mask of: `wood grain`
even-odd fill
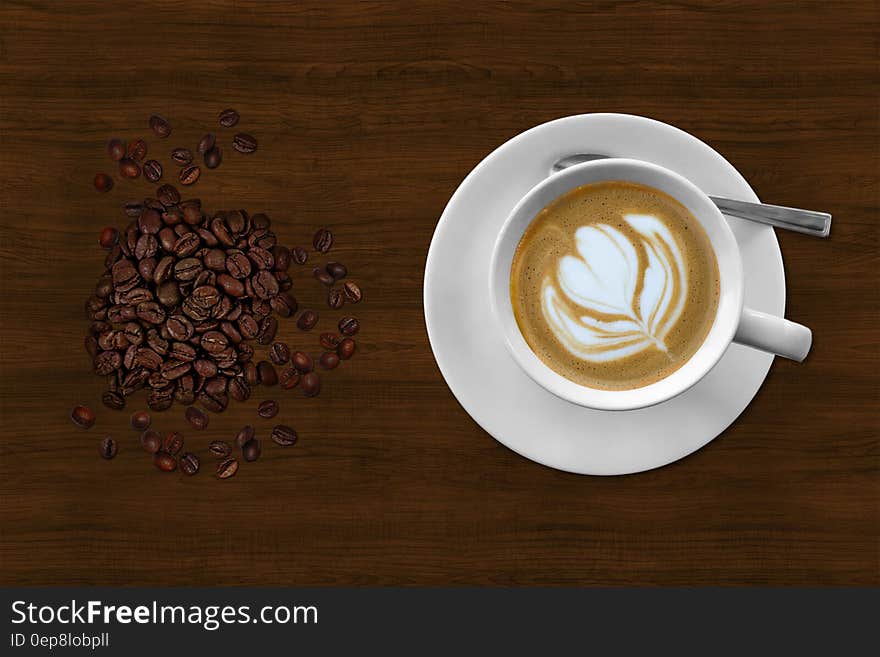
[[[0,255],[0,409],[4,433],[0,445],[0,584],[181,584],[851,585],[880,584],[878,458],[878,205],[880,150],[877,3],[755,2],[442,3],[48,2],[8,0],[0,5]],[[736,165],[764,200],[831,211],[836,221],[829,241],[779,233],[788,279],[788,314],[814,328],[815,347],[806,365],[777,362],[760,394],[726,434],[689,458],[657,471],[619,478],[580,477],[546,469],[509,452],[477,427],[457,404],[434,365],[423,324],[421,286],[426,251],[438,216],[462,177],[493,148],[524,129],[561,115],[613,110],[647,115],[679,126],[711,144]],[[73,428],[66,415],[77,400],[97,406],[101,387],[82,352],[83,304],[101,270],[102,254],[94,243],[101,225],[123,225],[119,204],[146,193],[147,183],[118,180],[113,192],[99,196],[90,185],[95,171],[111,169],[103,145],[110,136],[143,137],[170,171],[169,150],[217,129],[216,115],[234,106],[261,148],[248,158],[232,152],[193,189],[209,208],[241,207],[270,214],[284,243],[307,243],[316,226],[330,225],[338,238],[337,256],[365,288],[359,355],[328,377],[319,399],[285,393],[281,417],[298,428],[302,442],[288,451],[266,444],[263,458],[227,481],[159,474],[136,447],[124,414],[103,410],[89,433]],[[191,445],[201,447],[254,421],[259,395],[213,420],[204,436],[186,432]],[[175,132],[161,143],[147,134],[147,117],[155,111],[170,117]],[[123,448],[112,463],[97,458],[97,442],[108,432],[120,438]],[[301,272],[295,278],[301,302],[320,303],[314,287]],[[161,430],[183,427],[181,408],[156,416]],[[297,345],[304,341],[287,322],[281,335]]]

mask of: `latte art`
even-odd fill
[[[712,325],[717,308],[719,284],[718,266],[707,235],[688,210],[668,195],[647,186],[623,182],[608,182],[586,185],[567,193],[542,210],[525,232],[517,248],[511,270],[511,299],[517,324],[527,343],[545,364],[571,380],[590,387],[613,390],[637,388],[666,377],[684,364],[702,344]]]
[[[544,279],[541,296],[544,315],[554,335],[573,355],[588,361],[601,362],[631,356],[648,348],[668,352],[665,340],[670,330],[681,317],[687,284],[687,274],[681,249],[667,227],[655,216],[628,214],[623,218],[634,232],[625,233],[608,224],[581,227],[575,232],[577,255],[566,255],[560,261],[555,277],[548,276]]]

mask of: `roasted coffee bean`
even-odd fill
[[[254,293],[259,299],[267,300],[277,295],[280,291],[277,279],[273,276],[271,272],[264,270],[260,270],[254,275],[250,279],[253,287]]]
[[[359,321],[353,317],[343,317],[338,324],[338,328],[341,333],[346,336],[352,336],[358,333],[359,329]]]
[[[142,302],[137,305],[136,309],[137,317],[143,321],[152,324],[161,324],[165,319],[166,315],[162,306],[155,302]]]
[[[181,299],[178,284],[174,281],[166,281],[157,288],[157,298],[161,304],[167,307],[175,307],[180,303]]]
[[[265,249],[258,247],[253,247],[247,252],[247,256],[257,270],[261,269],[270,270],[274,267],[274,258],[271,252]]]
[[[154,459],[154,465],[159,469],[165,472],[171,472],[177,469],[177,460],[171,455],[160,451],[155,454]]]
[[[274,234],[267,229],[255,229],[253,233],[247,238],[248,245],[251,247],[258,247],[270,250],[276,245],[277,239]]]
[[[210,354],[217,354],[225,350],[229,345],[227,336],[219,331],[209,331],[201,336],[201,347]]]
[[[302,312],[297,320],[297,325],[299,329],[306,331],[311,330],[318,323],[318,315],[314,310],[307,309]]]
[[[269,386],[273,386],[277,384],[278,380],[277,373],[272,363],[265,361],[260,361],[257,366],[260,382],[262,385]]]
[[[205,166],[209,169],[213,170],[220,166],[222,162],[222,148],[216,145],[205,153],[203,158]]]
[[[250,398],[251,391],[250,387],[246,380],[241,376],[236,376],[229,380],[228,388],[229,394],[232,398],[240,402],[245,401]]]
[[[112,161],[118,161],[124,157],[126,153],[126,149],[125,144],[122,140],[114,138],[109,141],[107,147],[107,152]]]
[[[214,456],[218,458],[223,458],[228,457],[231,453],[231,447],[226,441],[216,440],[209,443],[208,450]]]
[[[145,332],[142,326],[136,322],[128,322],[123,328],[123,334],[127,342],[131,345],[138,345],[142,344],[145,338]]]
[[[216,476],[221,479],[227,479],[235,475],[238,469],[239,464],[236,459],[231,457],[223,460],[217,467],[216,472]]]
[[[189,149],[180,147],[181,148],[176,148],[171,151],[171,158],[174,163],[179,166],[184,166],[190,164],[193,160],[193,153]]]
[[[165,327],[168,333],[169,337],[177,341],[185,341],[190,339],[194,333],[194,327],[190,320],[183,315],[177,314],[168,318],[165,323]]]
[[[138,272],[145,281],[152,282],[157,262],[155,257],[147,257],[138,262]]]
[[[313,235],[313,246],[315,250],[321,253],[326,253],[331,249],[333,242],[333,237],[331,231],[326,228],[321,228]]]
[[[290,348],[286,343],[278,342],[273,343],[268,351],[270,359],[275,365],[284,365],[290,360]]]
[[[185,418],[190,424],[194,428],[198,430],[203,430],[207,428],[209,421],[208,416],[200,409],[193,407],[188,407],[185,412]]]
[[[276,416],[279,410],[279,404],[274,400],[263,400],[258,407],[258,414],[261,418],[270,419]]]
[[[289,367],[284,370],[279,377],[279,381],[282,388],[287,389],[293,389],[299,384],[301,373],[294,367]]]
[[[254,439],[255,433],[254,427],[250,425],[246,425],[240,430],[236,436],[235,441],[236,446],[241,448],[250,441]]]
[[[118,229],[111,227],[105,227],[101,232],[98,240],[101,247],[105,249],[110,249],[117,244],[119,237]]]
[[[190,476],[195,475],[199,470],[200,462],[197,456],[190,452],[186,452],[180,458],[180,465],[181,471]]]
[[[170,184],[163,184],[156,190],[157,198],[165,208],[178,204],[181,199],[180,194],[176,187]]]
[[[228,398],[227,394],[213,395],[203,392],[197,396],[198,402],[207,410],[217,413],[223,412],[228,405]]]
[[[271,254],[274,262],[273,269],[276,271],[286,271],[289,269],[291,262],[291,257],[290,250],[284,246],[275,244],[277,245],[272,248]]]
[[[331,309],[339,309],[345,304],[345,297],[343,291],[338,288],[333,288],[328,292],[327,303]]]
[[[319,339],[322,347],[328,350],[331,350],[336,348],[340,342],[340,337],[333,333],[326,332],[321,334]]]
[[[111,459],[115,457],[118,450],[118,446],[116,440],[109,436],[106,436],[101,442],[99,446],[99,452],[102,458],[107,459]]]
[[[218,375],[207,380],[204,385],[204,392],[212,396],[218,397],[227,393],[228,381],[226,377]]]
[[[165,118],[159,115],[152,115],[149,119],[149,127],[159,138],[167,138],[171,133],[171,125]]]
[[[243,279],[249,277],[252,271],[252,264],[249,258],[241,251],[234,251],[227,256],[225,262],[225,268],[234,279]]]
[[[105,268],[110,268],[117,262],[125,255],[122,250],[120,244],[116,244],[109,249],[104,262]]]
[[[272,316],[267,316],[260,322],[260,329],[257,338],[260,345],[269,345],[274,339],[277,333],[278,323],[276,318]]]
[[[239,115],[237,111],[233,109],[224,109],[219,116],[219,121],[220,125],[227,128],[236,126],[239,121]]]
[[[223,250],[216,248],[212,248],[206,252],[203,259],[205,267],[216,272],[225,272],[227,255]]]
[[[236,325],[229,321],[222,321],[220,324],[221,331],[226,335],[230,342],[237,345],[242,342],[243,338],[236,326]]]
[[[144,411],[137,411],[130,416],[130,423],[132,428],[139,431],[143,431],[150,427],[151,421],[150,415]]]
[[[94,365],[95,373],[101,376],[106,376],[119,369],[122,364],[122,356],[116,351],[105,351],[98,354],[94,361]]]
[[[87,335],[84,340],[84,345],[87,352],[92,359],[94,359],[98,352],[98,345],[97,340],[94,335]]]
[[[156,255],[158,248],[158,241],[154,235],[148,234],[142,234],[138,240],[134,251],[135,257],[139,260],[152,257]]]
[[[242,314],[237,321],[238,327],[242,335],[246,339],[252,339],[256,338],[260,330],[259,325],[252,315],[248,314]]]
[[[213,360],[205,359],[198,359],[193,364],[193,368],[198,375],[206,379],[211,378],[217,375],[218,369],[216,364]]]
[[[282,292],[269,300],[270,306],[275,312],[283,317],[289,317],[296,312],[298,308],[298,304],[295,298],[287,292]]]
[[[131,200],[123,204],[123,211],[126,216],[132,218],[138,218],[142,213],[145,207],[142,201]]]
[[[201,261],[193,257],[187,257],[176,262],[173,266],[173,274],[176,279],[180,281],[193,281],[203,270],[203,266]]]
[[[196,205],[191,204],[182,207],[183,219],[187,225],[194,226],[198,225],[203,219],[203,215],[200,208]],[[216,245],[216,239],[212,240],[206,239],[206,243]]]
[[[317,281],[326,286],[331,286],[334,282],[334,278],[328,273],[325,270],[318,267],[313,268],[313,275]]]
[[[121,410],[125,405],[125,398],[117,392],[111,391],[105,391],[102,396],[102,403],[108,408],[115,410]]]
[[[239,153],[248,154],[255,152],[257,149],[257,140],[252,136],[246,133],[237,133],[233,138],[233,146]]]
[[[190,363],[194,361],[197,355],[196,349],[191,345],[184,342],[173,342],[169,351],[169,357],[175,360],[186,363]]]
[[[107,173],[97,173],[94,177],[93,183],[96,190],[103,193],[109,192],[113,187],[113,180]]]
[[[326,265],[325,269],[329,275],[330,274],[335,280],[339,280],[345,278],[348,272],[346,267],[344,264],[337,262],[331,262]]]
[[[151,430],[147,430],[142,433],[140,437],[140,443],[143,449],[149,453],[154,454],[160,450],[162,446],[162,437],[158,432]]]
[[[292,428],[285,425],[277,425],[272,429],[271,436],[273,442],[282,447],[287,447],[292,446],[297,442],[298,438],[297,432]]]
[[[194,288],[192,295],[196,302],[205,307],[212,307],[220,302],[221,294],[217,288],[210,284],[202,284]],[[203,274],[208,274],[212,272],[203,272]]]
[[[152,159],[145,162],[143,166],[143,173],[145,178],[150,182],[156,183],[161,179],[163,172],[162,165],[157,161]]]
[[[363,294],[359,286],[352,281],[346,281],[343,285],[343,290],[347,300],[352,303],[358,303],[363,299]]]
[[[337,353],[341,359],[346,360],[352,357],[356,348],[356,342],[351,338],[344,338],[339,344],[337,348]]]
[[[307,353],[300,351],[295,351],[291,357],[291,364],[301,373],[306,373],[312,371],[314,368],[314,364],[312,358]]]
[[[330,370],[335,369],[339,364],[340,358],[336,352],[328,351],[322,354],[319,360],[320,365],[323,369]]]
[[[163,438],[162,448],[164,452],[173,455],[177,455],[182,449],[184,442],[184,437],[178,432],[170,432]]]
[[[201,139],[198,144],[197,148],[197,152],[202,155],[206,154],[210,150],[214,147],[216,142],[216,136],[212,133],[206,133]]]
[[[183,405],[190,405],[194,403],[195,399],[194,380],[192,375],[187,374],[177,379],[173,395],[175,401]]]
[[[96,418],[94,411],[85,406],[76,406],[71,410],[70,417],[74,424],[84,429],[88,429],[93,426]]]
[[[301,265],[305,264],[308,259],[308,252],[303,247],[294,247],[291,251],[291,258],[296,264]]]
[[[226,273],[223,273],[217,276],[217,282],[226,294],[232,297],[238,298],[244,296],[246,291],[245,286],[243,282],[234,278]]]
[[[188,186],[194,184],[200,176],[201,170],[198,166],[190,164],[181,169],[178,176],[178,179],[181,184]]]
[[[139,162],[143,161],[147,153],[147,146],[143,139],[138,139],[129,143],[126,153],[127,157],[135,162]]]
[[[319,394],[321,387],[321,381],[319,375],[315,372],[308,372],[302,376],[301,382],[301,386],[304,396],[309,397],[313,397]]]
[[[135,179],[139,177],[141,172],[140,166],[134,161],[128,158],[124,158],[119,161],[119,171],[122,176],[129,179]]]
[[[246,383],[251,386],[257,386],[260,382],[260,376],[258,367],[251,361],[246,361],[243,365],[243,376]]]
[[[256,439],[252,439],[242,447],[242,455],[245,461],[252,462],[256,461],[259,457],[261,453],[261,448],[260,441]]]

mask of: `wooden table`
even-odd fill
[[[31,2],[7,1],[0,8],[0,177],[2,184],[0,309],[2,441],[0,580],[1,584],[521,585],[880,584],[878,460],[878,98],[877,3],[536,3],[451,3]],[[836,219],[830,240],[779,233],[787,271],[789,315],[813,327],[816,346],[804,366],[778,360],[757,398],[730,429],[703,450],[669,467],[629,477],[593,478],[555,472],[516,456],[479,429],[454,400],[434,364],[422,319],[422,275],[433,228],[449,196],[471,168],[500,143],[527,128],[565,114],[615,110],[650,116],[688,130],[723,153],[767,201],[830,211]],[[94,173],[113,169],[103,150],[108,137],[144,138],[169,172],[171,147],[194,144],[209,129],[227,143],[225,162],[192,188],[209,209],[239,207],[268,213],[285,244],[308,243],[316,226],[329,225],[337,236],[333,256],[345,262],[366,291],[358,356],[325,378],[325,390],[313,401],[279,390],[283,420],[298,428],[301,443],[284,451],[266,440],[263,458],[224,482],[204,471],[193,478],[157,472],[125,426],[129,411],[145,406],[141,395],[121,414],[100,407],[101,380],[91,374],[81,343],[87,324],[81,308],[103,266],[96,233],[106,224],[122,226],[121,202],[147,194],[149,184],[118,179],[114,191],[101,196],[91,187]],[[186,431],[180,406],[154,417],[158,429],[182,429],[207,464],[206,444],[252,421],[265,439],[270,423],[254,416],[262,392],[213,420],[207,432]],[[228,106],[241,111],[241,128],[260,139],[258,153],[243,157],[228,147],[232,131],[219,129],[216,114]],[[88,433],[72,426],[67,413],[76,401],[96,406],[100,420]],[[170,117],[174,134],[162,142],[149,135],[146,118],[155,111]],[[315,283],[300,269],[294,277],[302,304],[321,304]],[[99,459],[96,444],[109,432],[123,445],[114,461]],[[286,321],[280,335],[296,346],[310,344]]]

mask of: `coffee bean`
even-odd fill
[[[285,425],[276,425],[271,432],[271,439],[277,444],[282,447],[287,447],[292,446],[297,442],[298,438],[297,432],[292,428]]]
[[[146,411],[139,411],[132,414],[130,418],[130,423],[132,428],[139,431],[143,431],[149,427],[151,423],[151,417]]]
[[[118,161],[124,157],[126,153],[126,149],[125,144],[122,140],[114,138],[109,141],[107,147],[107,152],[112,161]]]
[[[141,234],[135,247],[134,254],[138,260],[142,260],[146,258],[150,258],[156,255],[158,248],[158,241],[154,235],[144,233],[146,234]]]
[[[243,279],[249,277],[252,271],[252,264],[245,254],[240,251],[234,251],[226,256],[225,265],[226,269],[233,278],[238,279]]]
[[[198,144],[197,148],[197,152],[202,155],[204,155],[214,147],[216,142],[216,136],[212,133],[206,133],[201,139]]]
[[[301,383],[301,388],[305,397],[313,397],[319,394],[321,387],[321,383],[319,375],[315,372],[308,372],[302,376]]]
[[[272,250],[272,254],[274,262],[274,271],[287,271],[291,263],[291,255],[290,251],[287,247],[280,245],[276,245]]]
[[[283,317],[289,317],[296,312],[298,308],[298,304],[295,298],[290,294],[286,292],[283,292],[278,295],[270,299],[269,303],[271,307],[275,312]]]
[[[352,303],[358,303],[363,299],[363,294],[359,286],[352,281],[346,281],[343,285],[343,290],[347,300]]]
[[[229,381],[228,390],[231,397],[237,401],[241,402],[249,399],[251,392],[250,386],[244,378],[240,376],[236,376]]]
[[[157,431],[147,430],[140,435],[140,443],[143,449],[149,453],[154,454],[160,450],[162,446],[162,437]]]
[[[92,427],[96,419],[94,411],[85,406],[75,406],[72,410],[70,416],[72,421],[78,426],[84,429],[88,429]]]
[[[170,432],[163,438],[162,448],[164,452],[173,455],[177,455],[182,449],[184,442],[183,436],[178,432]]]
[[[261,321],[259,333],[257,337],[260,344],[265,345],[270,344],[274,339],[277,332],[278,323],[276,318],[271,316],[267,316]]]
[[[284,365],[290,360],[290,348],[286,343],[276,342],[271,345],[269,352],[269,356],[272,362],[276,365]]]
[[[336,352],[328,351],[322,354],[319,360],[320,364],[323,369],[330,370],[335,369],[339,365],[340,359]]]
[[[345,297],[343,291],[338,288],[334,288],[328,291],[327,304],[332,309],[339,309],[345,304]]]
[[[291,251],[291,257],[294,262],[299,265],[302,265],[306,263],[308,259],[308,252],[302,247],[296,246]]]
[[[256,439],[252,439],[242,447],[242,455],[245,461],[252,462],[256,461],[259,457],[261,453],[261,448],[260,441]]]
[[[206,168],[213,170],[220,166],[222,162],[222,149],[216,145],[205,153],[203,158]]]
[[[105,227],[100,233],[98,242],[101,247],[108,250],[118,243],[119,236],[118,229],[111,227]]]
[[[195,407],[188,407],[185,412],[185,417],[192,427],[198,430],[203,430],[207,428],[209,421],[208,416],[201,410]]]
[[[334,278],[325,270],[318,267],[313,268],[313,275],[317,281],[326,286],[331,286],[334,282]]]
[[[236,436],[235,443],[240,449],[251,440],[254,438],[255,432],[254,427],[250,425],[246,425],[240,430]]]
[[[263,400],[258,407],[258,414],[261,418],[268,419],[275,417],[279,410],[279,406],[277,402],[273,400]]]
[[[325,269],[329,275],[330,274],[335,280],[339,280],[346,277],[347,273],[347,269],[345,265],[341,263],[337,262],[331,262],[326,265]]]
[[[128,158],[124,158],[119,161],[119,171],[122,176],[129,179],[135,179],[139,177],[141,172],[140,167],[136,162]]]
[[[260,382],[266,386],[274,386],[278,383],[277,373],[272,363],[265,361],[260,361],[257,366]]]
[[[105,173],[97,173],[94,178],[94,186],[97,191],[104,193],[109,192],[113,186],[113,179]]]
[[[253,153],[257,148],[257,140],[251,135],[244,133],[237,133],[233,138],[233,147],[239,152],[245,154]]]
[[[274,257],[270,251],[257,246],[255,246],[248,251],[247,256],[256,269],[271,270],[274,266]]]
[[[160,451],[155,454],[154,459],[154,465],[159,469],[165,472],[171,472],[177,469],[177,463],[175,459],[172,455]]]
[[[163,171],[160,163],[155,160],[147,160],[143,166],[143,172],[145,179],[153,183],[157,182],[161,179]]]
[[[291,363],[301,374],[312,371],[314,367],[313,359],[306,353],[301,351],[295,351],[291,357]]]
[[[181,167],[191,163],[193,160],[193,153],[189,149],[180,147],[181,148],[176,148],[171,151],[171,160],[177,165]]]
[[[113,391],[105,391],[102,396],[102,403],[108,408],[115,410],[121,410],[125,405],[125,398],[117,392]]]
[[[195,475],[199,470],[200,462],[197,456],[190,452],[186,452],[180,458],[180,465],[181,471],[190,476]]]
[[[226,441],[216,440],[209,443],[208,450],[214,456],[218,458],[227,458],[231,453],[231,447]]]
[[[331,231],[326,228],[321,228],[313,235],[313,246],[315,250],[321,253],[326,253],[331,249],[333,242],[333,237]]]
[[[171,125],[165,118],[159,115],[152,115],[149,120],[149,127],[159,138],[167,138],[171,133]]]
[[[239,121],[239,115],[237,111],[233,109],[224,109],[219,116],[219,122],[221,126],[229,128],[230,127],[234,127]]]
[[[338,328],[341,333],[346,336],[352,336],[358,333],[359,329],[359,321],[353,317],[343,317],[338,324]]]
[[[181,184],[188,186],[194,184],[199,178],[201,171],[199,167],[191,164],[185,167],[180,170],[178,178]]]
[[[355,351],[356,346],[355,341],[351,338],[344,338],[339,344],[337,348],[337,353],[341,359],[346,360],[351,358]]]
[[[160,304],[153,302],[144,302],[137,305],[136,309],[137,317],[150,324],[161,324],[165,319],[166,315],[164,310]]]
[[[146,157],[147,151],[147,145],[142,139],[138,139],[129,143],[126,153],[128,158],[137,162],[141,162]]]
[[[311,330],[318,323],[318,315],[314,310],[307,309],[302,312],[297,320],[297,325],[299,329],[306,331]]]
[[[157,198],[166,208],[179,203],[181,199],[179,191],[172,184],[164,184],[156,190]]]
[[[236,459],[230,457],[221,461],[216,470],[216,476],[221,479],[227,479],[235,475],[238,469],[239,464]]]
[[[99,450],[101,457],[105,459],[111,459],[115,457],[118,450],[118,446],[116,440],[109,436],[107,436],[100,442]]]
[[[145,207],[143,203],[139,201],[129,201],[123,204],[123,211],[126,216],[133,218],[138,218],[141,214]]]
[[[289,367],[283,371],[279,378],[279,381],[282,388],[287,389],[293,389],[299,384],[301,373],[294,367]]]

